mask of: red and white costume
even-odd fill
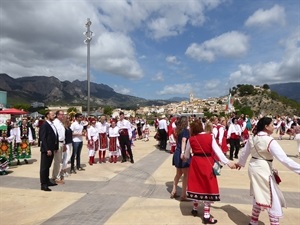
[[[260,131],[255,137],[250,138],[241,154],[239,159],[238,164],[244,167],[248,158],[250,154],[252,157],[249,162],[248,173],[250,180],[250,190],[251,194],[254,198],[254,206],[256,206],[259,211],[264,208],[268,209],[269,216],[272,216],[278,218],[283,216],[282,207],[285,207],[285,202],[284,197],[278,186],[272,173],[272,162],[274,157],[285,166],[292,171],[300,175],[300,165],[289,158],[279,144],[271,137],[265,132]],[[257,219],[259,215],[258,213]]]
[[[94,158],[95,154],[98,149],[99,144],[98,135],[98,130],[95,125],[92,125],[87,128],[87,137],[88,145],[87,143],[89,158],[89,163],[91,166],[94,162]]]
[[[212,167],[214,163],[214,158],[218,157],[222,163],[227,164],[229,161],[224,155],[212,134],[203,132],[201,133],[190,137],[187,143],[185,153],[185,157],[188,158],[191,150],[193,154],[190,165],[189,169],[187,189],[187,195],[189,199],[198,200],[208,202],[220,201],[219,194],[219,189],[217,179],[213,172]]]
[[[116,125],[115,127],[110,127],[109,130],[109,146],[110,162],[112,162],[116,163],[117,161],[117,159],[120,154],[120,146],[118,138],[119,136],[119,129]]]
[[[222,124],[217,124],[216,129],[217,127],[217,135],[215,136],[217,144],[219,145],[222,150],[222,151],[224,154],[228,151],[227,140],[227,132],[225,126],[221,125]]]
[[[105,154],[108,147],[108,130],[109,126],[107,122],[105,121],[103,122],[98,122],[97,121],[96,126],[98,130],[99,138],[99,162],[105,162]]]
[[[149,141],[150,126],[147,122],[143,125],[142,130],[144,137],[144,141]]]

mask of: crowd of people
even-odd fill
[[[166,140],[169,136],[170,152],[174,154],[172,163],[176,169],[172,189],[170,194],[170,198],[177,198],[177,188],[180,178],[182,178],[182,189],[180,197],[180,201],[193,200],[193,206],[190,214],[196,216],[198,213],[198,205],[200,201],[203,205],[203,224],[216,224],[217,220],[211,216],[210,211],[212,202],[220,201],[219,189],[217,179],[217,175],[213,168],[216,162],[226,165],[232,169],[240,169],[245,166],[248,157],[251,155],[248,172],[250,181],[250,188],[253,199],[253,206],[251,219],[249,225],[258,225],[258,218],[261,211],[266,209],[269,215],[270,225],[279,225],[279,218],[283,216],[282,209],[285,205],[284,197],[278,186],[278,176],[272,165],[273,158],[275,158],[293,172],[300,174],[300,165],[288,157],[275,139],[271,136],[274,130],[279,130],[284,122],[291,119],[280,117],[279,122],[276,118],[264,117],[251,119],[247,116],[242,115],[238,116],[234,113],[229,118],[221,117],[201,118],[181,116],[167,119],[164,115],[156,121],[157,135],[160,142],[159,147],[161,150],[165,150]],[[296,158],[300,153],[299,145],[300,139],[299,135],[300,122],[299,118],[293,118],[290,123],[286,123],[289,128],[285,131],[291,137],[296,139],[298,143],[298,152]],[[235,164],[233,158],[239,159]],[[175,148],[172,148],[175,141]],[[283,138],[280,136],[279,141]],[[245,147],[240,151],[241,147]]]
[[[251,119],[247,116],[233,114],[228,118],[224,117],[198,118],[194,116],[172,116],[168,118],[164,115],[154,120],[154,124],[156,131],[155,138],[159,141],[158,148],[163,151],[167,151],[168,145],[173,156],[172,165],[176,167],[170,198],[175,198],[179,197],[177,190],[180,178],[182,182],[182,190],[180,194],[180,201],[192,200],[193,204],[191,212],[193,216],[197,216],[199,203],[203,203],[203,224],[216,224],[217,220],[210,214],[211,204],[216,201],[220,201],[220,197],[217,176],[213,169],[216,162],[226,165],[232,169],[240,169],[245,166],[247,159],[251,154],[248,171],[250,182],[250,189],[253,196],[253,207],[250,225],[258,225],[258,218],[261,211],[265,209],[268,211],[271,225],[279,225],[279,219],[282,215],[281,207],[285,206],[284,198],[276,182],[272,162],[274,158],[296,173],[300,175],[300,168],[299,164],[288,158],[276,140],[271,136],[274,131],[279,133],[278,140],[283,140],[283,135],[287,134],[289,140],[297,140],[298,151],[296,157],[300,157],[300,121],[298,117],[291,118],[280,116],[274,118],[264,117]],[[72,117],[60,110],[56,112],[48,111],[42,119],[30,121],[25,116],[19,124],[7,120],[7,131],[1,131],[0,140],[1,144],[0,153],[1,172],[7,169],[9,163],[15,160],[21,165],[22,158],[26,164],[31,156],[31,146],[37,143],[41,151],[40,174],[41,191],[52,191],[49,187],[59,184],[64,184],[65,178],[72,174],[85,170],[81,163],[81,154],[85,140],[89,158],[88,163],[91,167],[95,164],[125,162],[134,163],[132,148],[135,140],[149,141],[150,127],[146,120],[139,118],[128,118],[122,111],[117,118],[107,118],[106,116],[85,118],[82,114],[77,113]],[[67,169],[70,162],[70,170]],[[234,162],[234,158],[239,161]]]

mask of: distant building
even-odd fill
[[[2,109],[6,107],[7,105],[7,92],[5,91],[0,91],[0,109]]]
[[[56,111],[61,110],[65,112],[66,113],[68,112],[66,111],[70,108],[76,108],[76,109],[78,113],[82,113],[82,106],[49,106],[48,109],[49,110],[56,112]]]
[[[34,108],[45,107],[45,104],[41,102],[34,102],[30,105]]]

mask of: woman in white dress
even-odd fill
[[[272,162],[274,157],[285,166],[299,175],[300,173],[300,165],[289,158],[287,156],[276,140],[270,136],[274,130],[274,126],[271,118],[264,117],[259,120],[257,126],[257,130],[253,137],[250,138],[242,152],[236,167],[238,169],[245,166],[247,159],[250,154],[252,157],[249,162],[248,175],[250,179],[250,192],[253,197],[253,206],[251,220],[249,225],[258,225],[258,221],[259,215],[262,209],[267,209],[270,221],[270,225],[279,225],[279,218],[283,216],[282,207],[286,206],[284,197],[277,184],[275,176],[273,174]]]

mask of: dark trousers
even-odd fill
[[[235,157],[238,157],[238,155],[240,147],[240,139],[234,139],[230,138],[229,140],[230,148],[230,158],[233,158],[233,153]]]
[[[123,161],[126,161],[126,149],[129,155],[131,160],[133,160],[133,156],[131,148],[131,143],[128,135],[120,135],[119,137],[119,141],[121,150],[121,154],[122,154]]]
[[[160,149],[162,150],[166,150],[167,140],[167,133],[165,129],[160,129],[158,130],[160,137]]]
[[[53,151],[51,156],[47,156],[47,152],[41,152],[40,172],[40,182],[42,186],[48,186],[49,181],[50,183],[49,176],[49,170],[51,166],[53,159],[54,153]]]
[[[71,162],[71,169],[74,169],[74,164],[75,158],[76,156],[76,166],[78,170],[81,166],[80,165],[81,149],[82,151],[83,142],[72,142],[73,152],[72,151]]]

